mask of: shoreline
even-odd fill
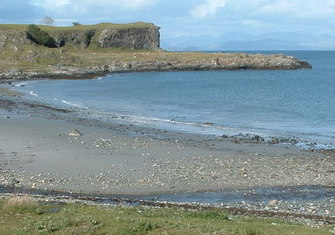
[[[0,121],[2,128],[0,136],[0,184],[20,193],[20,188],[43,190],[53,190],[74,193],[102,195],[145,195],[190,192],[212,192],[222,190],[238,190],[268,187],[302,186],[313,185],[317,186],[334,187],[335,167],[335,151],[310,151],[298,149],[293,146],[283,146],[266,143],[253,143],[249,141],[235,142],[228,138],[173,132],[112,122],[108,123],[97,120],[91,120],[74,110],[57,109],[40,103],[25,100],[16,93],[0,91]],[[332,206],[334,198],[327,201],[321,200],[314,203],[321,205],[325,204]],[[254,208],[252,203],[234,206],[245,208]],[[83,135],[73,136],[69,135],[74,128]],[[257,205],[264,209],[265,205]]]
[[[8,199],[14,197],[28,196],[35,201],[45,203],[63,203],[68,204],[75,203],[94,206],[125,206],[130,207],[135,206],[140,206],[160,208],[173,207],[196,210],[221,210],[234,215],[283,218],[290,219],[290,221],[297,221],[300,223],[311,225],[331,225],[335,224],[335,213],[333,209],[334,205],[333,206],[334,199],[315,201],[280,201],[272,200],[268,203],[257,202],[252,203],[248,202],[236,203],[223,203],[217,204],[193,202],[179,202],[156,200],[156,199],[129,197],[117,197],[74,194],[64,194],[60,193],[50,194],[45,193],[41,194],[36,194],[27,192],[19,193],[7,193],[0,193],[0,197],[3,199]],[[317,205],[323,205],[319,209]]]
[[[32,99],[26,97],[26,106],[44,106],[44,108],[58,110],[64,112],[67,110],[77,111],[77,116],[84,120],[94,121],[107,124],[111,121],[116,124],[127,125],[142,125],[138,123],[147,122],[146,126],[153,130],[160,129],[169,130],[173,132],[181,132],[187,134],[215,136],[223,138],[229,141],[239,143],[243,142],[247,143],[270,144],[274,144],[292,146],[305,150],[318,150],[331,151],[335,149],[335,145],[331,136],[305,132],[296,132],[286,129],[282,132],[275,129],[265,129],[257,127],[253,128],[242,128],[214,123],[214,121],[205,121],[211,119],[206,119],[202,122],[194,121],[187,121],[165,118],[160,118],[141,116],[121,111],[105,111],[88,107],[64,100],[54,99],[57,101],[50,100],[46,97],[40,97],[32,91],[29,91],[30,97],[37,97]],[[16,80],[5,83],[0,81],[0,92],[5,94],[16,93],[22,93],[23,97],[28,94],[28,88],[24,88],[25,86],[29,87],[29,81],[21,81]],[[64,83],[67,80],[75,80],[73,84],[77,86],[76,81],[81,82],[74,78],[72,79],[64,79]],[[42,84],[48,80],[52,83],[53,78],[49,79],[41,79]],[[101,80],[105,77],[100,77],[93,80]],[[32,84],[39,81],[37,78]],[[85,78],[80,80],[86,80]],[[118,76],[119,74],[113,75]]]
[[[131,182],[122,182],[136,188],[137,192],[147,192],[149,187],[162,192],[222,190],[223,189],[294,185],[334,185],[329,177],[334,174],[331,164],[333,152],[329,150],[329,155],[324,154],[320,151],[307,151],[291,146],[284,146],[263,142],[241,141],[237,142],[228,138],[184,133],[155,129],[128,124],[122,124],[115,122],[102,122],[85,118],[73,110],[64,110],[36,104],[15,97],[15,100],[6,102],[2,98],[2,106],[8,105],[7,109],[0,119],[5,135],[1,138],[9,144],[1,148],[1,152],[12,153],[14,159],[20,155],[36,155],[29,157],[32,170],[42,170],[40,164],[51,164],[46,161],[61,158],[56,161],[60,166],[48,166],[58,171],[66,169],[66,164],[73,160],[75,164],[77,159],[85,161],[91,167],[91,160],[96,169],[91,172],[102,174],[105,179],[107,174],[114,185],[113,192],[127,192],[118,186],[119,182],[112,177],[121,179],[125,177],[107,171],[116,167],[112,165],[105,167],[106,162],[113,161],[124,170]],[[291,171],[297,171],[293,167],[308,163],[305,167],[312,170],[315,165],[319,165],[324,161],[322,168],[328,168],[322,170],[326,177],[321,177],[316,174],[312,177],[301,170],[298,176],[305,175],[308,179],[292,179],[288,176],[284,179],[283,171],[292,176],[292,172],[287,172],[286,165],[291,164]],[[83,164],[78,167],[78,173],[87,173],[91,171]],[[83,135],[79,136],[68,136],[72,129],[78,129]],[[169,175],[176,175],[167,186],[165,181]],[[150,172],[157,179],[150,183]],[[21,152],[13,153],[15,148],[22,148]],[[172,184],[179,176],[179,185]],[[102,191],[110,191],[101,184]],[[260,165],[265,169],[258,173]],[[144,167],[147,174],[141,174]],[[273,175],[272,179],[268,178],[267,174]],[[82,159],[78,156],[70,155],[84,155]],[[65,170],[65,174],[69,174],[70,170]],[[97,180],[90,179],[91,184]],[[20,168],[24,168],[25,164],[21,164]],[[280,170],[272,169],[275,167],[281,168]],[[185,185],[191,186],[184,190]],[[36,158],[39,153],[42,157]],[[235,178],[229,181],[229,177]],[[22,184],[25,180],[19,180]],[[198,172],[193,171],[198,168]],[[127,172],[131,169],[132,173]],[[223,178],[226,182],[222,183]]]
[[[105,53],[99,52],[95,53],[87,51],[87,55],[92,54],[93,57],[99,55],[103,61],[98,63],[95,61],[86,61],[87,58],[77,52],[70,52],[74,55],[83,58],[81,64],[30,64],[10,63],[2,69],[0,66],[0,82],[6,82],[28,80],[36,80],[48,77],[51,79],[87,79],[94,78],[108,74],[115,73],[146,72],[161,72],[184,71],[200,71],[223,70],[229,71],[240,70],[285,70],[310,69],[313,67],[308,62],[300,60],[294,57],[281,54],[261,54],[235,53],[214,52],[216,53],[194,52],[129,52]],[[6,65],[5,62],[2,66]]]

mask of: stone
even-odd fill
[[[270,200],[268,204],[270,206],[274,206],[278,204],[279,202],[280,201],[273,199],[275,200]]]
[[[74,129],[67,135],[70,136],[75,137],[79,137],[83,135],[81,132],[75,129]]]
[[[14,186],[19,183],[20,183],[20,181],[15,179],[16,178],[12,178],[8,180],[8,185],[10,186]]]

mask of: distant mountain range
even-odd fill
[[[330,35],[325,35],[319,36],[311,34],[307,34],[291,32],[281,32],[268,35],[261,35],[255,36],[245,33],[238,33],[232,32],[230,33],[225,33],[218,36],[201,35],[199,36],[167,37],[162,37],[161,47],[166,50],[179,51],[189,51],[200,50],[204,51],[211,50],[217,51],[224,50],[240,51],[247,50],[328,50],[335,50],[335,39]]]

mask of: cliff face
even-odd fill
[[[160,38],[159,27],[148,23],[135,23],[133,24],[126,24],[122,25],[112,24],[103,24],[88,26],[60,27],[54,27],[38,26],[43,30],[49,34],[55,41],[57,47],[71,47],[77,49],[83,49],[93,45],[96,47],[107,48],[127,48],[135,50],[160,50]],[[0,26],[0,47],[3,47],[8,44],[21,44],[26,45],[35,43],[29,40],[25,31],[26,27],[22,26],[17,30],[1,30]]]
[[[153,50],[157,50],[160,46],[159,40],[160,36],[158,27],[148,27],[146,28],[133,28],[123,29],[107,28],[103,30],[99,37],[99,45],[104,48],[109,47],[126,48],[130,48],[136,50],[140,49]]]
[[[94,36],[95,32],[95,30],[84,30],[80,31],[75,31],[65,32],[55,33],[52,35],[56,43],[56,47],[70,46],[76,49],[82,49],[86,48],[90,45],[92,37]]]

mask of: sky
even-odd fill
[[[64,0],[0,0],[0,24],[17,23],[28,23],[41,24],[43,17],[48,16],[54,19],[54,26],[71,26],[73,21],[83,24],[95,24],[103,22],[122,23],[136,22],[138,21],[151,22],[161,27],[161,48],[169,50],[335,50],[335,0],[206,0]]]

